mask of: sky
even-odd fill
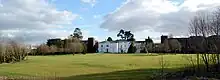
[[[166,35],[171,34],[177,37],[183,37],[188,36],[188,29],[190,20],[197,12],[202,11],[211,10],[216,7],[220,6],[220,0],[0,0],[0,39],[10,39],[15,40],[29,44],[40,44],[45,43],[47,39],[56,38],[67,38],[71,34],[72,34],[75,28],[80,28],[83,34],[85,40],[89,37],[93,37],[99,41],[103,41],[110,37],[114,40],[119,39],[116,35],[120,29],[129,30],[134,34],[136,40],[143,40],[149,36],[156,42],[160,42],[160,35]]]

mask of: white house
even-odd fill
[[[99,42],[99,46],[98,49],[100,53],[127,53],[128,49],[130,46],[131,42],[127,41],[102,41],[104,42]],[[136,46],[137,50],[136,52],[139,53],[141,49],[142,44],[143,46],[144,41],[137,41],[133,44]]]
[[[127,52],[128,49],[130,45],[130,42],[126,41],[104,41],[99,43],[99,48],[98,48],[100,53],[123,53]]]

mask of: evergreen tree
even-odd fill
[[[135,53],[137,49],[136,48],[133,41],[132,43],[131,41],[131,44],[129,48],[128,47],[128,52],[126,53]]]
[[[114,40],[110,37],[108,37],[107,41],[112,41]]]

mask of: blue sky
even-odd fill
[[[126,0],[96,0],[96,1],[92,7],[91,3],[85,3],[81,0],[55,0],[57,1],[53,1],[53,3],[58,9],[59,10],[67,10],[72,12],[73,13],[79,14],[79,17],[75,20],[73,22],[72,28],[66,28],[66,30],[71,31],[73,31],[73,28],[78,27],[82,29],[82,30],[86,30],[89,35],[89,36],[93,37],[93,36],[99,39],[100,40],[104,40],[109,36],[115,38],[113,39],[117,39],[116,35],[117,33],[117,31],[110,32],[105,29],[101,28],[100,27],[101,22],[103,21],[103,17],[114,11],[123,4]],[[181,4],[184,1],[182,0],[170,0],[177,2]],[[83,38],[86,39],[87,37]],[[141,39],[143,39],[142,37]]]
[[[189,36],[188,29],[189,25],[189,21],[198,11],[202,11],[211,10],[216,7],[220,5],[220,0],[0,0],[0,39],[8,38],[30,44],[40,44],[46,42],[47,39],[54,38],[65,38],[69,36],[74,30],[77,27],[81,29],[83,33],[84,39],[86,39],[89,37],[95,37],[98,41],[102,41],[111,36],[114,40],[118,39],[116,35],[120,29],[129,30],[135,35],[135,40],[143,40],[149,36],[156,42],[160,42],[160,35],[167,35],[171,34],[175,37],[185,37]]]
[[[103,28],[100,28],[100,25],[103,19],[102,17],[103,17],[109,13],[112,12],[124,2],[126,0],[102,0],[96,1],[94,6],[93,6],[89,3],[85,3],[80,0],[57,0],[53,2],[59,10],[67,10],[72,12],[73,13],[80,14],[80,17],[73,21],[73,27],[77,26],[78,27],[89,32],[90,36],[94,36],[96,37],[98,36],[102,41],[105,37],[106,38],[109,36],[116,37],[116,35],[117,33],[114,34],[104,30]],[[74,30],[69,30],[72,31]]]

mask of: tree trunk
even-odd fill
[[[205,62],[206,71],[209,71],[209,65],[208,58],[206,57],[208,57],[206,53],[205,53],[201,55],[203,56],[202,57],[204,64]]]
[[[197,54],[197,71],[200,71],[200,66],[199,68],[200,62],[200,57],[198,56],[200,56],[198,52]]]
[[[218,52],[217,55],[217,71],[220,71],[220,56]]]

